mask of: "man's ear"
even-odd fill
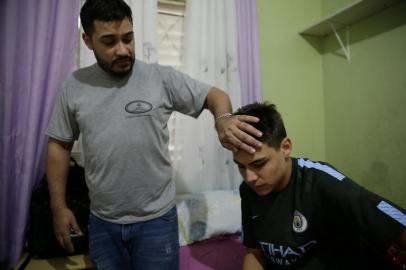
[[[86,45],[90,50],[93,50],[93,43],[91,37],[85,33],[83,33],[82,36],[82,38]]]
[[[290,154],[292,150],[292,143],[290,139],[291,138],[286,137],[282,140],[281,145],[281,149],[285,157],[286,158],[290,157]]]

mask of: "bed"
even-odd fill
[[[177,195],[177,206],[179,226],[180,258],[180,270],[228,270],[241,269],[245,249],[240,240],[241,226],[241,222],[240,199],[238,190],[223,190],[219,191],[210,191],[193,194],[181,195]]]

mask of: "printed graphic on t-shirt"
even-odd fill
[[[261,247],[266,257],[274,264],[282,266],[290,266],[295,264],[318,242],[315,240],[311,240],[303,245],[295,247],[284,245],[260,241]]]
[[[152,110],[152,106],[149,102],[141,100],[135,100],[133,101],[132,101],[127,104],[126,103],[125,110],[129,113],[134,114],[138,114],[145,113]]]

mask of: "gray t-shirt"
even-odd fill
[[[93,214],[107,221],[124,224],[147,220],[163,215],[174,205],[175,185],[171,179],[172,173],[168,149],[168,131],[167,122],[172,112],[177,111],[197,118],[203,109],[206,97],[211,86],[192,79],[170,67],[144,63],[136,60],[132,72],[124,78],[116,78],[103,71],[97,64],[78,70],[65,82],[57,100],[52,117],[46,134],[58,140],[70,142],[76,140],[81,132],[87,185],[90,191],[91,209]]]

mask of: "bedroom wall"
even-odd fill
[[[315,159],[326,160],[367,188],[386,197],[406,209],[406,119],[406,75],[406,5],[405,1],[357,23],[351,27],[351,64],[347,63],[335,38],[331,36],[324,38],[303,38],[297,32],[349,4],[354,0],[313,0],[309,1],[287,0],[257,0],[258,5],[262,83],[264,99],[274,102],[282,113],[287,124],[287,130],[294,143],[294,156],[305,156]]]
[[[328,37],[323,42],[323,82],[325,110],[326,158],[345,173],[373,191],[390,199],[406,209],[406,104],[406,1],[402,2],[376,15],[370,17],[352,26],[350,31],[351,47],[351,65],[346,62],[334,37]],[[323,4],[336,1],[323,0]],[[331,10],[328,5],[323,5],[327,10]]]
[[[285,121],[288,134],[293,140],[293,156],[303,156],[322,161],[325,157],[324,118],[324,105],[322,87],[322,57],[315,47],[320,48],[320,41],[314,40],[311,44],[297,33],[321,17],[321,0],[308,0],[304,1],[292,0],[279,0],[275,1],[263,0],[257,0],[259,23],[261,66],[263,94],[264,99],[276,104]]]
[[[338,11],[346,6],[352,4],[350,3],[354,2],[358,0],[333,0],[335,1],[327,0],[323,0],[321,1],[322,13],[322,17],[326,17],[333,13]]]

